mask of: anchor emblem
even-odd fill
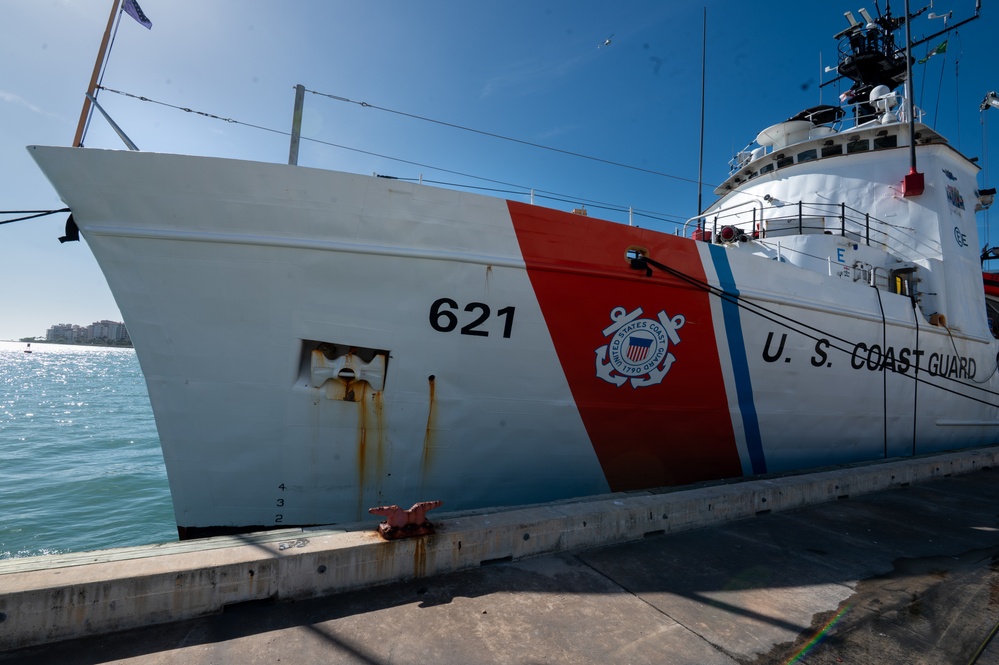
[[[596,377],[620,387],[630,380],[633,389],[660,384],[677,358],[669,351],[669,344],[677,345],[681,341],[677,331],[685,324],[685,317],[679,314],[671,318],[663,309],[653,318],[642,318],[643,311],[641,307],[629,312],[623,307],[615,307],[610,314],[612,324],[602,331],[605,338],[610,337],[609,343],[596,349]]]

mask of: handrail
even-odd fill
[[[814,127],[827,127],[833,130],[835,134],[843,134],[853,130],[882,127],[881,118],[887,111],[878,110],[874,117],[863,111],[862,106],[870,107],[874,103],[868,100],[858,101],[859,102],[840,104],[844,111],[843,116],[835,122],[818,125]],[[736,173],[749,163],[774,152],[774,148],[770,146],[760,146],[754,138],[728,162],[730,175]],[[908,122],[908,108],[905,103],[905,96],[897,92],[893,92],[887,96],[896,101],[896,105],[891,110],[897,119],[898,124]],[[913,105],[914,122],[922,123],[926,112],[917,106]],[[753,154],[762,147],[762,152],[756,155],[756,159],[751,158]],[[745,159],[738,159],[744,155]]]
[[[760,213],[760,220],[763,216],[763,202],[756,200],[751,200],[738,203],[728,208],[721,209],[727,213],[727,216],[734,216],[733,210],[748,205],[758,206]],[[713,211],[704,213],[690,218],[685,222],[682,231],[682,235],[686,238],[687,226],[693,221],[713,216],[717,219],[720,211]]]
[[[854,238],[857,242],[870,246],[904,248],[914,257],[931,258],[940,251],[939,241],[915,234],[912,229],[904,229],[848,205],[844,202],[787,202],[775,207],[765,208],[761,201],[744,201],[730,207],[713,210],[688,219],[683,225],[683,235],[687,237],[688,227],[692,222],[713,217],[717,227],[719,220],[734,217],[744,218],[731,224],[746,233],[763,239],[767,238],[768,226],[772,228],[774,222],[785,222],[797,226],[797,235],[803,235],[807,230],[837,231],[830,221],[839,220],[838,236]],[[809,225],[807,218],[820,218],[824,220],[821,227]],[[754,206],[751,218],[744,209],[748,205]]]

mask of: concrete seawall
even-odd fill
[[[419,577],[438,575],[493,563],[561,552],[569,552],[713,525],[975,471],[999,465],[999,446],[797,475],[679,490],[628,493],[514,509],[431,515],[439,531],[435,535],[399,541],[385,541],[373,531],[302,529],[134,548],[0,561],[0,649],[10,649],[220,613],[227,606],[255,601],[304,599]]]

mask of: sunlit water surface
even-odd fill
[[[41,344],[33,343],[29,354],[24,343],[0,342],[0,559],[176,541],[176,528],[161,450],[143,376],[133,349]]]

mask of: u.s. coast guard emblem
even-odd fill
[[[624,307],[615,307],[609,315],[613,323],[602,331],[605,338],[610,337],[609,343],[596,350],[596,376],[619,387],[630,380],[633,388],[660,384],[676,358],[668,349],[671,341],[675,346],[681,342],[677,331],[686,323],[683,314],[670,317],[662,310],[653,318],[641,318],[643,311],[640,307],[628,313]]]

